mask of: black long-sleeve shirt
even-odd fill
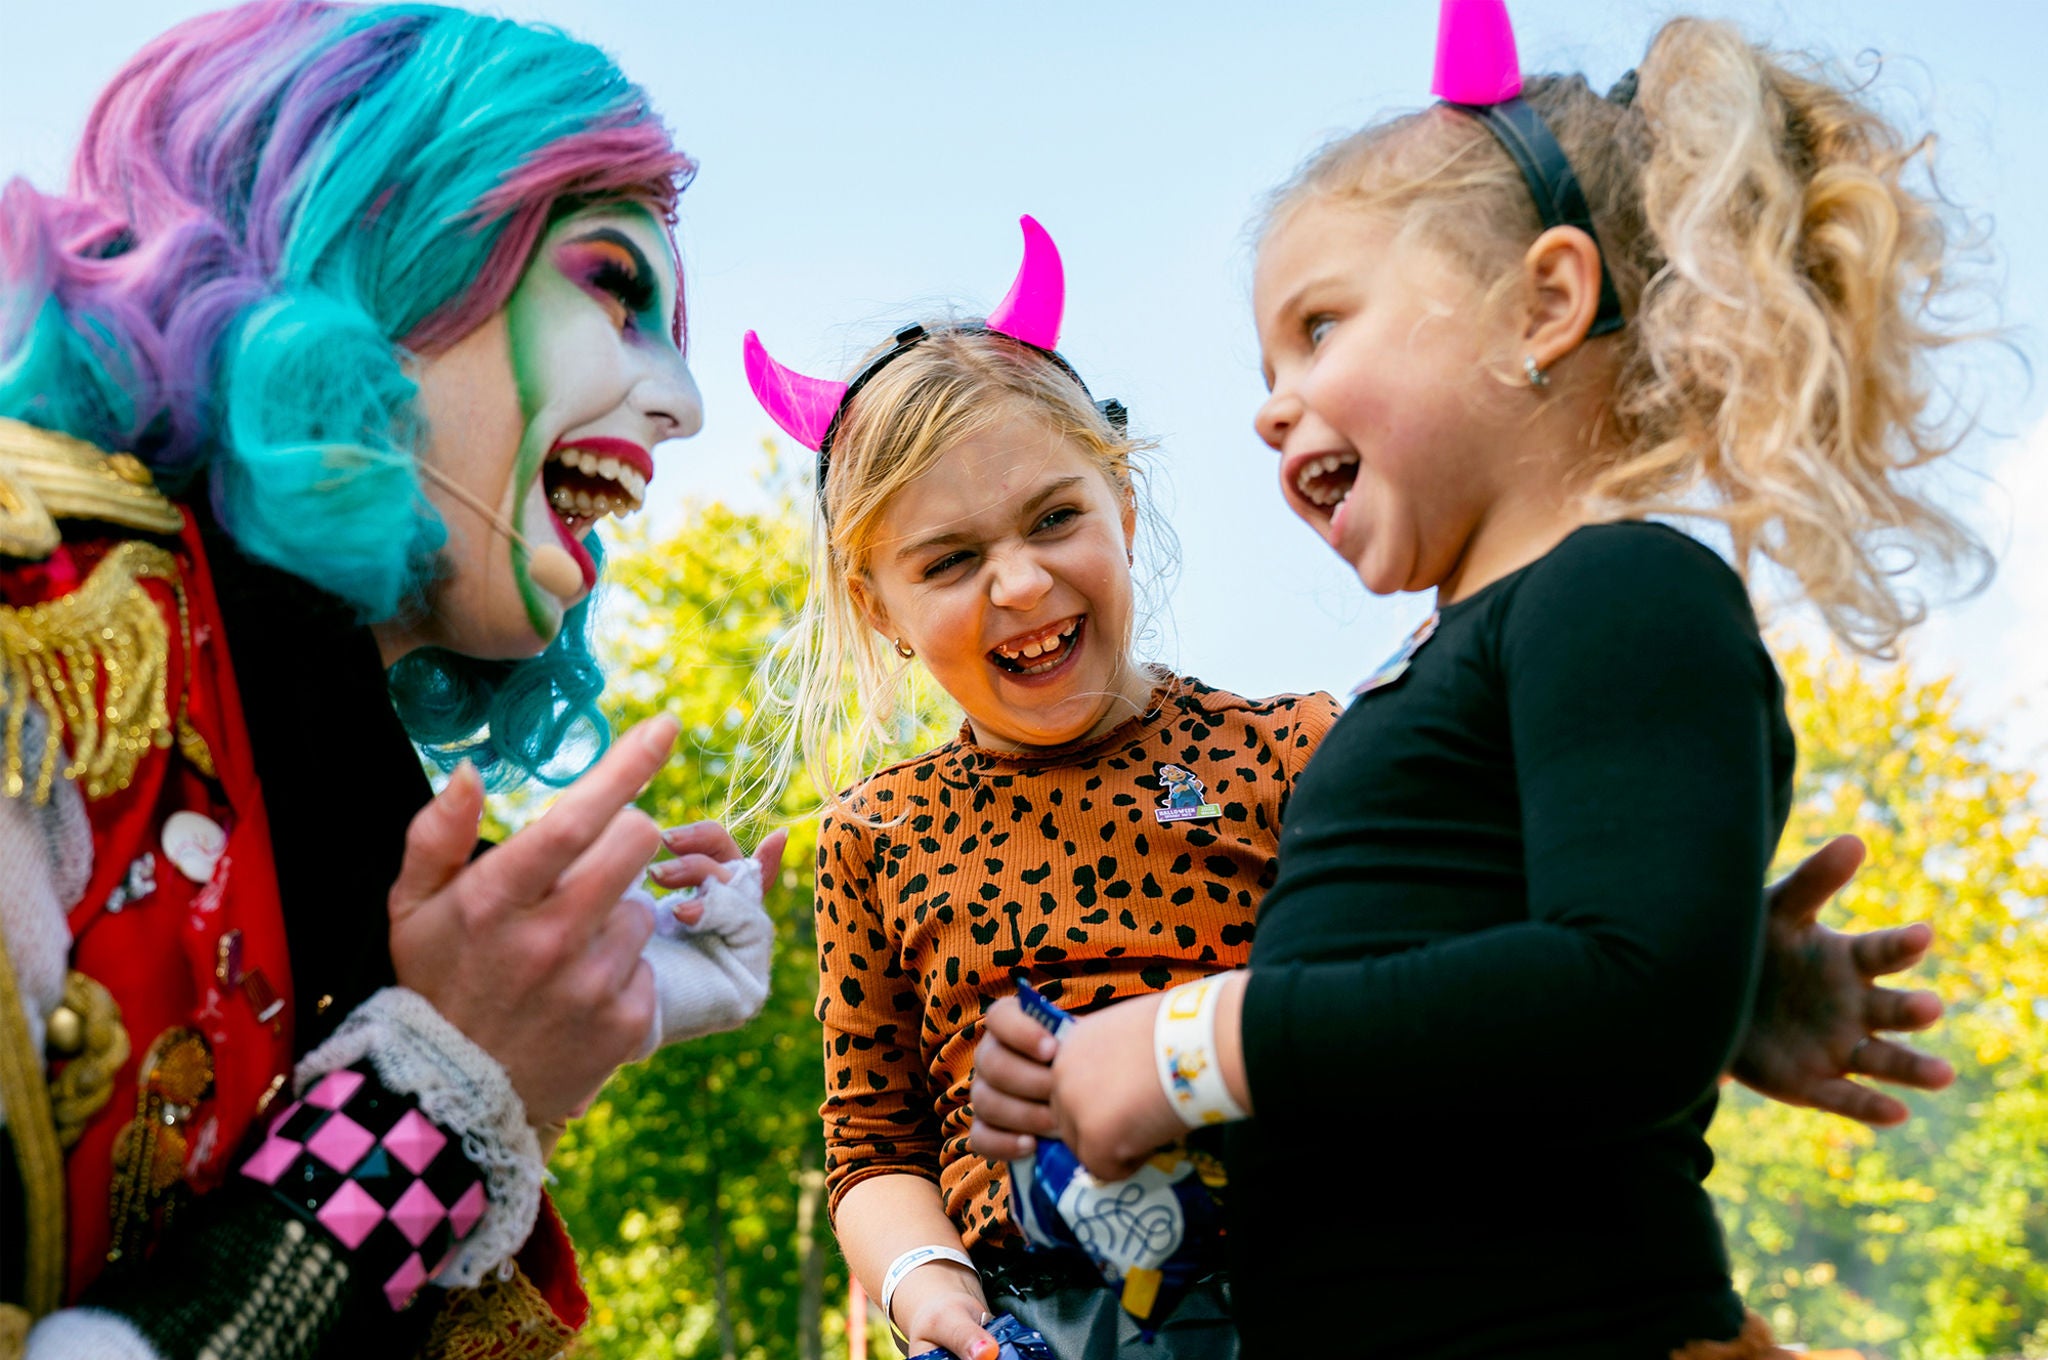
[[[1262,906],[1242,1027],[1255,1119],[1233,1127],[1230,1150],[1239,1318],[1250,1354],[1326,1354],[1660,1359],[1689,1339],[1734,1337],[1742,1320],[1705,1179],[1715,1090],[1749,1010],[1760,947],[1763,878],[1787,814],[1794,752],[1779,680],[1739,578],[1709,550],[1667,527],[1631,523],[1582,528],[1540,560],[1448,607],[1402,677],[1354,702],[1301,776],[1281,838],[1279,879]]]

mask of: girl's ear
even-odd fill
[[[1126,485],[1120,492],[1120,514],[1123,533],[1126,542],[1127,554],[1134,553],[1135,532],[1137,521],[1137,512],[1135,490],[1133,486]]]
[[[850,575],[847,580],[849,596],[865,622],[885,639],[894,640],[894,634],[887,611],[865,573]]]
[[[1601,265],[1599,247],[1587,233],[1577,227],[1561,226],[1545,230],[1527,250],[1524,260],[1524,281],[1527,310],[1520,339],[1523,355],[1534,359],[1537,367],[1546,370],[1579,347],[1596,318],[1600,299]]]

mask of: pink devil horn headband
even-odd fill
[[[1044,350],[1056,349],[1063,317],[1065,285],[1062,259],[1051,237],[1034,218],[1026,214],[1019,219],[1024,238],[1024,254],[1018,272],[1007,294],[987,318],[986,327]]]
[[[842,414],[861,388],[886,366],[937,331],[915,323],[897,330],[890,346],[871,360],[848,382],[822,380],[794,372],[771,357],[754,331],[746,332],[743,344],[744,366],[751,390],[775,423],[805,447],[818,453],[817,486],[822,506],[832,444]],[[1051,236],[1029,215],[1019,218],[1024,237],[1024,256],[1008,293],[985,321],[941,329],[1000,333],[1040,353],[1073,379],[1093,403],[1085,382],[1055,348],[1063,318],[1065,286],[1062,261]],[[1121,402],[1111,399],[1093,404],[1119,435],[1127,428],[1127,413]]]
[[[1539,111],[1520,97],[1523,87],[1515,38],[1503,0],[1441,0],[1433,92],[1446,103],[1477,119],[1492,134],[1520,170],[1545,229],[1567,226],[1581,230],[1599,248],[1599,238],[1586,195],[1564,149]],[[1597,337],[1621,329],[1626,320],[1602,249],[1599,305],[1587,335]]]
[[[1441,0],[1433,94],[1452,103],[1483,106],[1502,103],[1521,94],[1522,84],[1517,47],[1504,0]]]
[[[782,365],[768,354],[755,332],[748,331],[743,340],[744,369],[754,395],[776,424],[806,448],[820,452],[848,391],[848,384],[808,377]]]
[[[773,421],[806,448],[824,453],[842,407],[873,374],[928,334],[923,327],[909,327],[897,334],[897,343],[848,383],[812,378],[785,367],[768,354],[755,332],[748,331],[743,342],[744,367],[751,389]],[[1058,249],[1041,224],[1027,214],[1019,219],[1025,242],[1022,262],[1008,293],[986,320],[985,327],[1050,353],[1056,346],[1064,309],[1064,271]]]

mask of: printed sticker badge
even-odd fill
[[[1391,657],[1351,691],[1352,700],[1356,700],[1396,682],[1407,672],[1416,653],[1435,634],[1440,618],[1439,611],[1433,611],[1423,623],[1417,627]]]
[[[1156,767],[1156,775],[1162,787],[1161,802],[1154,814],[1160,823],[1213,819],[1222,815],[1221,805],[1206,801],[1206,786],[1204,781],[1184,767],[1169,763],[1158,763]]]

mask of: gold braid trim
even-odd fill
[[[31,1035],[11,960],[0,931],[0,1094],[24,1189],[27,1241],[23,1302],[31,1315],[39,1316],[55,1309],[61,1300],[65,1267],[65,1184],[63,1159],[54,1127],[43,1062]]]
[[[51,720],[32,801],[38,806],[47,803],[66,737],[73,756],[63,775],[83,779],[86,796],[95,800],[127,787],[144,755],[173,744],[167,697],[169,635],[163,613],[141,582],[146,577],[168,582],[176,593],[182,617],[185,600],[177,562],[165,548],[130,540],[113,548],[78,589],[59,599],[32,606],[0,607],[0,705],[5,707],[4,736],[0,736],[0,794],[20,798],[26,786],[23,735],[26,700],[43,708]]]
[[[56,520],[73,519],[100,521],[155,534],[174,535],[183,527],[178,509],[155,488],[149,470],[129,453],[108,453],[85,441],[10,419],[0,417],[0,553],[34,560],[44,558],[56,549],[60,536]]]
[[[76,1144],[89,1122],[110,1100],[115,1077],[131,1053],[131,1041],[121,1022],[120,1008],[105,985],[74,970],[66,975],[63,1004],[83,1018],[84,1048],[49,1085],[53,1118],[60,1145],[68,1150]]]
[[[573,1340],[576,1333],[559,1319],[525,1274],[515,1268],[512,1279],[502,1280],[492,1273],[477,1288],[452,1290],[420,1353],[421,1360],[552,1360],[563,1353]]]

